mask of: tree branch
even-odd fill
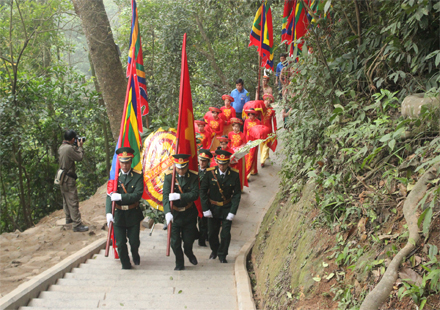
[[[396,255],[390,263],[385,273],[380,281],[372,291],[367,295],[360,308],[360,310],[377,310],[389,297],[390,292],[398,276],[398,270],[403,258],[407,256],[415,247],[420,238],[419,234],[418,219],[416,212],[419,202],[425,194],[428,188],[428,182],[437,176],[440,163],[438,163],[426,171],[418,181],[406,199],[403,208],[404,216],[408,226],[409,235],[408,242]]]
[[[345,17],[354,35],[358,36],[358,34],[357,34],[355,29],[347,15],[344,9],[342,10]]]
[[[220,68],[217,64],[214,55],[215,55],[210,40],[203,27],[203,25],[200,19],[198,14],[196,12],[195,16],[195,19],[199,30],[202,36],[208,47],[209,52],[204,51],[203,53],[201,49],[197,49],[200,51],[207,57],[215,71],[222,81],[222,83],[226,89],[230,86],[226,82],[227,80],[224,74]]]
[[[16,5],[19,13],[22,24],[25,37],[26,41],[28,38],[26,28],[23,18],[21,11],[19,7],[19,5],[18,1],[16,1]]]
[[[361,46],[362,42],[361,29],[361,22],[359,6],[357,0],[353,0],[355,5],[356,16],[357,22],[358,42],[358,46]]]

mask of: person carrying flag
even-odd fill
[[[211,160],[213,156],[209,150],[210,149],[200,149],[199,152],[198,159],[199,167],[198,172],[200,183],[203,179],[206,173],[207,168],[209,168]],[[198,242],[199,246],[207,247],[206,246],[206,241],[208,237],[208,222],[206,217],[199,217],[198,220],[199,234],[199,238]]]
[[[138,205],[143,193],[143,181],[142,174],[133,172],[131,167],[134,154],[134,150],[129,147],[122,147],[116,150],[117,157],[119,161],[120,167],[117,190],[106,197],[106,214],[108,227],[113,221],[114,232],[120,260],[122,265],[122,269],[132,269],[128,253],[127,244],[127,236],[129,240],[134,265],[140,265],[140,256],[138,251],[140,243],[139,234],[140,236],[140,223],[144,217],[142,211]],[[112,201],[115,201],[115,210],[114,217],[112,214]]]
[[[184,270],[184,253],[193,265],[197,265],[198,261],[193,252],[193,244],[197,234],[197,220],[198,212],[194,202],[199,198],[199,181],[198,172],[190,170],[188,165],[191,155],[183,154],[173,154],[174,161],[174,165],[176,169],[176,178],[174,184],[174,189],[171,194],[172,177],[173,169],[169,169],[165,174],[165,178],[163,188],[163,205],[167,226],[172,222],[171,233],[171,246],[176,258],[176,266],[174,270]],[[169,201],[173,201],[173,205],[171,210]],[[182,240],[183,242],[183,252],[182,249]]]
[[[223,150],[215,150],[217,166],[208,168],[201,182],[200,195],[204,217],[208,218],[208,238],[212,252],[211,253],[209,259],[214,259],[218,256],[221,263],[227,263],[226,259],[231,239],[231,226],[238,209],[241,197],[241,191],[239,173],[237,170],[229,167],[231,153]],[[220,232],[220,242],[218,237]]]

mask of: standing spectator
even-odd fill
[[[242,119],[242,115],[243,107],[250,99],[248,91],[244,88],[244,82],[241,78],[236,80],[236,89],[234,89],[231,93],[231,97],[235,98],[234,99],[232,103],[232,107],[235,109],[236,113],[236,117]]]
[[[265,75],[263,77],[263,94],[269,94],[273,95],[273,91],[271,87],[270,87],[268,83],[269,81],[269,76]]]
[[[276,70],[276,78],[275,83],[276,83],[278,87],[279,93],[281,93],[282,89],[282,79],[281,72],[284,67],[285,67],[286,55],[284,54],[283,53],[280,57],[280,61],[277,65]]]
[[[58,150],[59,158],[59,168],[64,170],[66,174],[64,181],[60,186],[61,192],[63,199],[63,207],[66,219],[66,224],[73,223],[73,232],[84,232],[89,230],[88,227],[83,225],[81,219],[81,215],[79,209],[79,202],[76,184],[77,175],[75,171],[75,161],[82,161],[84,154],[84,150],[82,146],[84,141],[83,139],[77,139],[77,135],[75,131],[71,130],[67,130],[64,134],[64,140]],[[77,146],[75,145],[75,141],[77,141]]]

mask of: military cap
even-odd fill
[[[216,155],[216,159],[219,164],[224,164],[229,163],[230,159],[230,157],[233,155],[230,152],[223,150],[220,149],[215,151]]]
[[[176,167],[177,168],[181,169],[186,167],[188,164],[190,155],[186,154],[175,154],[173,155],[172,155],[174,159],[174,163]]]
[[[199,151],[199,157],[198,155],[199,160],[207,160],[209,161],[213,156],[210,151],[211,150],[201,149]]]
[[[130,147],[121,147],[116,150],[116,152],[117,156],[120,162],[124,163],[130,161],[134,156],[134,150]]]

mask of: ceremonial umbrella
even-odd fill
[[[243,119],[249,118],[246,112],[244,112],[248,109],[252,108],[256,111],[258,112],[257,116],[261,115],[262,112],[266,113],[266,107],[263,100],[257,100],[253,101],[249,101],[244,105],[243,110]]]

